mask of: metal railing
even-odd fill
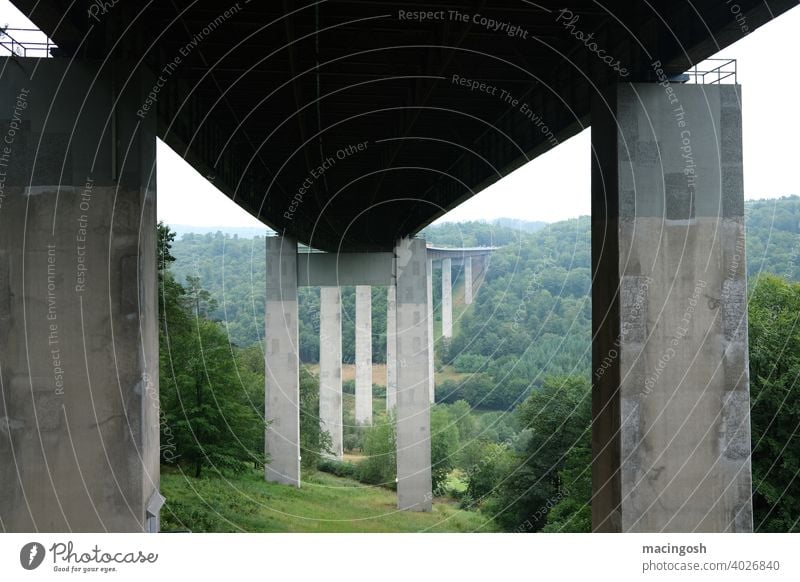
[[[693,84],[737,84],[737,65],[735,59],[728,59],[710,58],[701,62],[685,73],[688,78],[687,82]]]
[[[57,49],[57,45],[50,40],[45,33],[37,29],[5,28],[0,28],[0,56],[10,56],[47,58],[52,56],[52,50]]]

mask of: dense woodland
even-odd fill
[[[481,516],[485,523],[509,531],[588,531],[590,527],[590,411],[591,323],[590,220],[583,217],[558,223],[470,222],[430,227],[423,233],[427,240],[445,246],[503,246],[493,255],[472,307],[466,308],[458,302],[462,274],[457,266],[452,273],[456,291],[455,334],[450,344],[437,340],[437,403],[431,414],[435,495]],[[265,261],[263,237],[249,238],[185,234],[179,240],[161,227],[161,339],[162,461],[198,477],[208,473],[241,474],[263,465],[263,324]],[[750,348],[755,526],[757,531],[800,531],[800,457],[798,380],[800,362],[800,196],[747,203],[747,254],[750,283]],[[394,488],[394,420],[381,410],[382,387],[376,386],[376,417],[373,427],[356,427],[349,407],[345,412],[345,445],[355,461],[342,463],[323,459],[330,440],[317,426],[318,383],[304,368],[301,384],[301,425],[304,471],[322,470],[365,483]],[[319,290],[301,289],[301,359],[310,365],[319,360]],[[373,353],[376,364],[385,361],[386,290],[373,288]],[[352,363],[354,355],[354,288],[343,288],[343,358]],[[439,306],[440,274],[435,270],[434,303]]]

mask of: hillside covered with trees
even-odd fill
[[[590,421],[591,315],[590,220],[583,217],[553,224],[519,227],[477,222],[432,226],[423,233],[428,241],[445,246],[498,246],[470,308],[458,303],[462,272],[454,266],[453,277],[456,289],[455,336],[449,343],[437,342],[437,404],[432,411],[434,481],[437,498],[474,515],[481,528],[514,531],[586,531],[590,528]],[[162,277],[162,442],[174,442],[171,464],[189,479],[207,467],[220,474],[249,472],[263,463],[263,333],[265,258],[263,237],[247,238],[207,233],[169,241]],[[750,279],[750,327],[754,505],[757,531],[798,531],[800,514],[798,374],[800,347],[800,197],[747,202],[747,266]],[[302,383],[303,457],[305,471],[321,469],[349,482],[394,487],[393,419],[385,414],[380,385],[375,388],[375,423],[371,428],[354,426],[351,397],[345,398],[345,462],[325,461],[326,437],[316,426],[317,379],[305,370]],[[319,290],[302,288],[300,300],[301,359],[312,369],[319,356]],[[373,288],[373,357],[376,364],[385,361],[386,290]],[[354,288],[343,288],[343,358],[354,361]],[[434,298],[439,320],[440,273],[435,269]],[[174,522],[191,525],[184,517],[178,503]],[[201,363],[214,359],[212,367],[201,372]],[[232,409],[218,415],[221,400]],[[223,427],[221,416],[235,421]]]

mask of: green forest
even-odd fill
[[[446,246],[498,246],[469,308],[463,304],[462,268],[454,266],[454,337],[448,343],[440,340],[438,308],[436,312],[436,403],[431,412],[433,481],[436,500],[433,513],[388,520],[377,517],[394,504],[394,421],[385,411],[385,388],[376,374],[374,390],[375,419],[372,427],[356,427],[353,412],[352,381],[345,381],[345,461],[325,458],[330,439],[318,426],[318,383],[314,374],[319,355],[319,290],[304,287],[300,293],[301,418],[303,487],[300,491],[263,482],[264,371],[262,350],[265,266],[265,238],[186,233],[178,239],[165,224],[160,227],[161,396],[162,486],[168,501],[162,516],[164,529],[203,531],[456,531],[582,532],[590,530],[590,418],[591,320],[590,219],[585,217],[546,225],[513,221],[448,223],[427,228],[422,234],[431,243]],[[800,196],[750,202],[746,204],[753,465],[755,531],[800,531],[799,437],[800,403],[796,381],[800,372]],[[385,362],[386,288],[373,288],[373,361]],[[343,287],[343,361],[350,364],[354,357],[355,289]],[[434,269],[434,305],[440,304],[441,273]]]

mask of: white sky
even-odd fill
[[[797,37],[800,32],[800,8],[795,8],[717,54],[717,58],[735,58],[738,62],[738,80],[743,86],[744,185],[746,199],[769,198],[800,193],[800,164],[796,140],[800,133],[800,116],[797,112],[797,97],[800,93],[800,77],[795,70],[798,54]],[[519,169],[447,214],[439,222],[490,219],[508,216],[524,220],[556,221],[590,213],[590,130],[586,130]],[[159,141],[158,154],[158,217],[168,223],[199,226],[257,227],[261,224],[218,191],[168,147]],[[32,27],[31,23],[7,0],[0,0],[0,23],[15,27]]]

